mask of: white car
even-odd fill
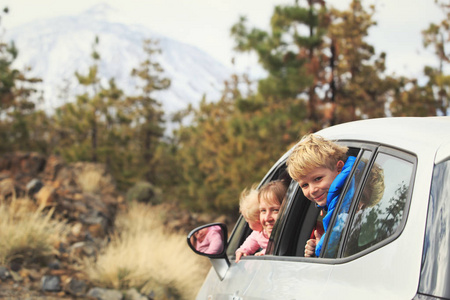
[[[319,211],[313,203],[305,198],[296,182],[292,181],[271,236],[265,256],[247,256],[235,263],[235,251],[250,233],[247,223],[241,216],[228,240],[222,238],[223,250],[208,254],[197,251],[191,242],[193,235],[203,227],[220,227],[223,238],[228,235],[225,225],[216,223],[203,226],[192,231],[188,236],[188,243],[195,252],[209,257],[212,267],[196,299],[253,299],[365,299],[450,299],[450,117],[432,117],[420,118],[406,117],[374,119],[346,123],[321,130],[317,134],[349,147],[349,153],[357,158],[343,193],[348,192],[349,182],[353,182],[355,187],[350,207],[338,207],[329,227],[320,257],[304,257],[304,248],[318,219]],[[372,191],[368,180],[374,170],[374,166],[381,167],[385,178],[378,181],[383,187],[381,199],[374,207],[358,210],[358,201]],[[262,180],[261,185],[282,176],[290,150],[281,157]],[[346,215],[345,227],[337,231],[332,222],[340,215]]]

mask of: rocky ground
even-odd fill
[[[153,299],[151,295],[140,295],[136,290],[132,289],[124,293],[94,286],[85,276],[77,263],[81,257],[94,257],[105,244],[108,234],[112,231],[115,217],[118,211],[127,207],[124,197],[116,191],[115,182],[102,164],[82,163],[67,164],[57,156],[45,157],[36,153],[11,153],[0,158],[0,201],[7,202],[14,198],[25,198],[37,205],[55,209],[52,217],[65,220],[70,226],[69,236],[57,244],[58,252],[53,259],[44,266],[23,265],[19,262],[13,262],[0,267],[0,299],[116,299],[120,300]],[[226,222],[225,218],[212,220],[207,217],[184,212],[172,208],[166,224],[178,231],[182,230],[187,231],[199,225],[213,221],[221,221]],[[169,294],[166,299],[172,299]]]

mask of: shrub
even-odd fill
[[[168,294],[181,299],[193,299],[209,269],[208,259],[203,260],[192,252],[186,244],[186,235],[167,231],[162,225],[162,213],[158,208],[143,204],[134,202],[127,213],[119,214],[116,220],[117,233],[113,236],[110,243],[99,256],[96,262],[89,262],[86,269],[91,280],[100,285],[108,288],[121,289],[135,288],[144,294],[153,293],[156,299],[166,299]]]
[[[26,263],[42,263],[53,254],[55,250],[54,246],[60,239],[62,234],[66,229],[64,223],[51,219],[52,211],[44,212],[42,207],[37,209],[29,199],[13,199],[10,204],[0,203],[0,265],[6,265],[12,262]]]
[[[136,201],[140,202],[147,203],[154,205],[162,203],[162,193],[160,189],[148,182],[137,182],[134,186],[129,189],[127,193],[126,198],[128,202]]]

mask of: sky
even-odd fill
[[[233,50],[233,41],[230,36],[230,27],[237,22],[240,16],[247,16],[249,26],[265,30],[269,29],[270,19],[275,5],[292,4],[295,0],[1,0],[0,8],[8,6],[10,13],[2,19],[2,25],[7,30],[16,26],[36,20],[50,18],[65,15],[77,15],[99,3],[107,3],[127,18],[136,23],[145,25],[152,30],[166,36],[195,46],[203,50],[227,66],[238,71],[255,69],[256,59],[254,55],[237,55]],[[368,42],[375,47],[377,53],[384,51],[387,55],[386,65],[389,74],[403,75],[419,77],[425,65],[437,66],[437,60],[432,53],[432,49],[423,49],[421,31],[427,28],[431,22],[438,23],[443,19],[443,15],[435,4],[433,0],[363,0],[363,4],[374,3],[377,9],[375,19],[378,24],[369,33]],[[328,4],[339,9],[344,9],[348,7],[350,0],[327,0]],[[233,66],[231,62],[234,56],[239,64]]]

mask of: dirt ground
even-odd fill
[[[71,300],[77,298],[69,297],[65,294],[51,293],[45,293],[33,290],[31,290],[27,287],[15,284],[0,282],[0,299],[5,300]]]

